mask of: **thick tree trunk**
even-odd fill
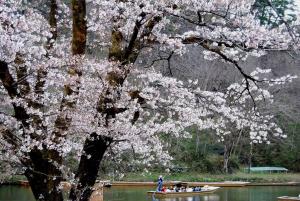
[[[25,171],[25,175],[27,178],[31,187],[33,193],[36,200],[41,201],[63,201],[63,195],[61,189],[59,188],[62,177],[60,170],[53,164],[56,162],[60,163],[60,157],[56,151],[52,150],[32,150],[30,153],[31,163],[31,167]]]
[[[35,170],[27,170],[25,173],[31,187],[33,193],[36,200],[41,201],[63,201],[63,198],[61,190],[59,189],[60,179],[53,180],[53,178],[42,174],[43,173],[38,173],[37,174]]]
[[[81,157],[80,162],[76,175],[77,185],[72,187],[70,194],[70,200],[75,201],[88,201],[93,191],[93,189],[97,176],[100,164],[101,161],[105,152],[112,142],[112,138],[104,136],[98,135],[96,133],[92,133],[90,138],[86,140],[84,145],[83,152]]]
[[[72,35],[72,51],[73,55],[82,55],[85,53],[86,43],[87,31],[86,12],[86,4],[85,0],[72,0],[72,14],[73,18]]]

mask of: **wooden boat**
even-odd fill
[[[204,194],[212,193],[216,191],[216,190],[220,188],[221,187],[219,187],[207,186],[209,187],[205,187],[201,188],[201,191],[183,192],[166,192],[148,191],[147,194],[149,195],[161,198],[168,197],[183,197],[199,195]]]
[[[278,201],[300,201],[300,196],[296,197],[282,196],[283,197],[278,197]]]

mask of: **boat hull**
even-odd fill
[[[168,197],[186,197],[198,195],[205,194],[213,193],[221,187],[212,187],[209,189],[204,189],[200,191],[186,192],[160,192],[152,191],[148,191],[147,194],[156,197],[161,197],[159,198]]]
[[[300,196],[298,197],[293,197],[285,196],[281,196],[283,197],[278,197],[278,201],[300,201]]]

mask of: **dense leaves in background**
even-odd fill
[[[284,167],[293,172],[300,172],[300,150],[299,145],[300,141],[299,128],[300,130],[299,123],[289,123],[285,126],[284,131],[289,137],[287,139],[283,140],[274,139],[267,147],[265,144],[257,144],[253,145],[253,152],[252,156],[249,155],[250,151],[250,147],[249,140],[245,138],[241,140],[241,143],[235,147],[235,150],[229,161],[228,168],[230,174],[239,171],[244,171],[243,168],[247,168],[249,165],[249,157],[252,157],[252,166],[275,166]],[[171,153],[175,156],[173,161],[175,167],[184,167],[191,171],[217,173],[225,173],[223,167],[224,157],[223,159],[224,148],[222,143],[217,143],[213,136],[206,133],[194,132],[193,137],[189,139],[176,140],[178,139],[169,140],[172,142],[172,149]],[[281,122],[281,124],[285,124],[285,122]],[[153,169],[157,171],[161,169]]]
[[[299,133],[300,131],[300,123],[287,123],[285,130],[289,136],[286,140],[282,141],[275,140],[269,145],[271,146],[255,145],[253,156],[253,165],[258,166],[266,166],[267,163],[270,166],[282,166],[288,169],[293,172],[300,172],[300,147],[299,149],[300,137]]]

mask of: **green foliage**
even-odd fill
[[[200,173],[223,173],[223,162],[224,146],[222,142],[217,142],[217,138],[210,131],[200,132],[193,128],[188,129],[192,134],[192,139],[166,139],[171,145],[169,151],[175,160],[172,162],[179,166],[184,167],[188,167],[190,171],[196,171]],[[287,139],[282,139],[270,136],[271,145],[266,145],[265,143],[253,145],[252,166],[279,166],[287,168],[292,172],[300,172],[300,124],[297,120],[293,121],[288,119],[282,115],[277,115],[277,122],[288,137]],[[249,139],[246,134],[240,141],[232,155],[230,156],[228,164],[228,172],[233,173],[237,171],[241,165],[247,166],[249,165],[250,153],[250,144]]]
[[[288,137],[287,139],[283,140],[274,139],[269,146],[261,145],[257,145],[254,150],[253,163],[254,166],[263,166],[267,165],[274,166],[281,166],[285,167],[291,171],[298,172],[300,171],[300,145],[299,147],[300,141],[300,123],[290,123],[286,125],[284,119],[279,118],[280,122],[281,123],[285,133],[287,133]]]
[[[224,160],[223,159],[224,148],[222,143],[217,143],[217,139],[211,131],[205,131],[199,132],[194,128],[190,128],[188,131],[192,134],[192,138],[188,139],[163,139],[168,141],[171,145],[169,151],[174,158],[173,163],[177,166],[185,167],[186,165],[190,171],[194,171],[210,173],[222,173]],[[233,172],[239,168],[239,162],[237,157],[234,156],[230,158],[228,166],[229,172]]]
[[[288,23],[288,24],[296,20],[296,16],[294,6],[295,8],[294,0],[256,0],[254,6],[253,4],[253,9],[256,13],[256,17],[260,20],[261,24],[269,26],[272,28],[280,26],[281,24]]]

